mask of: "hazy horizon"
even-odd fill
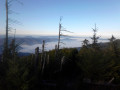
[[[46,43],[45,48],[46,46],[45,50],[49,51],[50,50],[55,49],[55,45],[59,44],[58,43],[58,36],[17,36],[16,39],[16,43],[19,44],[20,42],[20,47],[19,52],[26,53],[33,53],[35,52],[35,48],[38,47],[41,49],[42,47],[42,42],[44,39]],[[61,42],[66,43],[64,44],[61,43],[60,46],[60,48],[74,48],[81,47],[84,39],[90,40],[89,41],[89,43],[92,43],[91,37],[93,36],[87,37],[71,36],[69,37],[61,37]],[[108,39],[110,38],[100,38],[98,41],[98,43],[102,43],[110,41]],[[0,43],[0,44],[2,46],[2,44],[1,43],[2,43],[4,43],[3,39],[4,40],[5,39],[0,38],[0,41],[3,41]],[[12,37],[8,39],[10,39],[9,42],[10,42],[12,38]]]
[[[47,36],[54,36],[58,37],[58,34],[53,35],[45,34],[36,35],[34,34],[16,34],[16,37],[34,37]],[[97,37],[98,36],[101,38],[111,38],[112,35],[117,39],[120,39],[120,35],[115,35],[113,34],[104,36],[105,35],[101,35],[97,33]],[[70,35],[68,34],[69,35],[65,37],[92,37],[93,36],[93,32],[91,35]],[[5,34],[0,34],[0,37],[3,38],[4,37],[5,39]],[[10,34],[9,37],[14,37],[14,34]]]

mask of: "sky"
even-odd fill
[[[102,37],[105,36],[111,36],[112,34],[115,36],[119,37],[120,35],[120,0],[17,0],[20,2],[16,2],[15,0],[12,2],[12,6],[9,8],[14,12],[11,14],[9,14],[9,18],[14,21],[15,20],[18,22],[14,23],[11,21],[9,22],[10,26],[10,27],[14,28],[8,33],[11,35],[14,33],[14,29],[16,29],[17,33],[17,35],[58,35],[59,25],[60,16],[62,16],[62,26],[66,29],[75,33],[67,33],[63,32],[63,33],[68,35],[83,36],[91,36],[93,33],[92,28],[94,28],[94,24],[96,23],[98,31],[97,34]],[[5,14],[5,0],[0,0],[0,34],[5,34],[5,19],[6,21]]]

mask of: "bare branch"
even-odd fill
[[[70,35],[66,35],[60,34],[60,36],[68,36]]]
[[[67,30],[62,30],[60,31],[65,31],[71,33],[75,33]]]

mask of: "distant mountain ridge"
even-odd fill
[[[29,36],[25,36],[23,37],[17,37],[15,38],[16,42],[16,44],[23,45],[29,45],[42,44],[43,40],[45,40],[45,42],[57,42],[58,38],[57,36],[35,36],[37,37]],[[1,39],[0,37],[0,55],[2,53],[4,42],[4,37],[3,35]],[[9,44],[10,44],[13,38],[14,37],[9,37]],[[69,38],[64,38],[65,41],[66,39],[69,40]],[[20,49],[22,49],[21,46]]]
[[[19,48],[20,52],[27,53],[34,53],[34,49],[37,47],[40,47],[41,49],[41,45],[44,39],[47,44],[46,49],[49,50],[49,48],[55,49],[54,48],[54,47],[57,43],[58,39],[58,36],[34,36],[36,37],[32,36],[23,36],[25,37],[21,36],[17,36],[16,39],[16,44],[19,44],[20,46]],[[63,43],[66,42],[64,43],[68,45],[64,46],[70,48],[69,44],[70,46],[71,44],[73,48],[76,47],[80,47],[81,47],[82,43],[82,42],[85,38],[89,40],[90,40],[90,37],[79,37],[75,36],[77,37],[71,36],[67,37],[61,37],[61,39]],[[4,41],[4,40],[3,36],[1,39],[0,37],[0,54],[2,53]],[[108,39],[101,38],[98,40],[105,41]],[[13,38],[14,37],[9,37],[9,44]],[[77,46],[76,45],[75,43],[78,43]],[[103,44],[101,45],[107,45],[105,44],[101,43]],[[29,50],[30,48],[32,51],[32,52]],[[66,43],[71,42],[68,44]],[[52,45],[53,44],[55,45]]]
[[[25,44],[23,45],[28,45],[41,44],[44,39],[46,42],[57,41],[57,38],[48,38],[50,37],[43,38],[45,37],[40,38],[26,37],[21,37],[23,38],[18,37],[17,39],[16,37],[16,43]],[[0,38],[0,46],[3,45],[4,42],[4,38]],[[9,44],[13,38],[11,37],[9,37]]]

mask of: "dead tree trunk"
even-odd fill
[[[42,68],[42,75],[43,75],[46,62],[46,53],[44,53],[43,63]]]
[[[8,51],[8,0],[6,0],[6,5],[5,3],[6,9],[6,31],[5,44],[5,52],[7,55]]]
[[[45,50],[45,41],[43,40],[42,48],[42,52],[41,61],[42,65],[41,63],[41,69],[42,71],[41,72],[43,76],[43,74],[45,65],[46,59],[46,54],[44,50]]]
[[[60,72],[62,69],[65,58],[65,56],[63,56],[61,60]]]
[[[44,54],[45,45],[45,41],[43,39],[42,50],[42,54]]]
[[[35,70],[37,68],[38,64],[39,52],[39,48],[38,46],[35,50]]]
[[[62,18],[61,16],[60,19],[59,26],[59,30],[58,43],[58,52],[60,48],[60,43],[64,44],[65,43],[61,42],[61,36],[69,36],[67,35],[63,35],[62,32],[63,31],[71,33],[74,33],[66,30],[65,29],[64,27],[63,27],[61,22]]]
[[[60,18],[59,28],[59,32],[58,43],[58,49],[59,51],[60,42],[61,30],[61,20]]]
[[[42,65],[43,63],[44,53],[45,41],[43,39],[42,49],[41,60]]]

